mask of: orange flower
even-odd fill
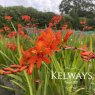
[[[11,30],[10,29],[8,26],[4,26],[4,30],[7,31]]]
[[[95,58],[95,54],[91,51],[88,51],[87,46],[88,45],[83,45],[83,49],[82,47],[83,50],[80,54],[82,59],[87,62],[90,62],[92,58],[93,60]]]
[[[2,31],[4,30],[0,29],[0,33],[4,32]]]
[[[64,45],[72,34],[73,34],[72,30],[68,30],[64,37]]]
[[[0,70],[0,75],[4,74],[4,70]]]
[[[89,62],[92,60],[90,59],[95,59],[95,54],[93,52],[87,51],[83,51],[85,52],[81,52],[81,57],[84,61]]]
[[[22,20],[28,21],[32,18],[31,17],[27,15],[23,15],[22,18]]]
[[[13,31],[14,32],[10,32],[8,35],[9,39],[10,38],[17,36],[17,32]]]
[[[29,50],[24,51],[22,47],[21,50],[23,54],[23,56],[21,60],[20,61],[20,65],[22,66],[26,64],[29,65],[28,70],[27,71],[29,75],[32,73],[34,66],[35,62],[36,63],[38,68],[40,68],[40,67],[42,63],[42,61],[44,61],[48,63],[50,63],[50,60],[49,59],[44,52],[45,51],[39,51],[35,46],[34,48],[30,48]],[[40,48],[42,46],[40,45],[36,45]]]
[[[59,43],[60,45],[61,39],[61,32],[59,30],[55,35],[50,28],[47,28],[45,32],[43,31],[42,30],[41,34],[37,39],[37,41],[41,41],[40,40],[44,42],[47,48],[54,51],[59,50],[58,47]]]
[[[23,31],[23,26],[20,24],[16,25],[18,26],[18,32],[21,31]]]
[[[81,26],[82,25],[84,25],[88,22],[84,21],[80,21]]]
[[[27,69],[27,66],[22,66],[14,64],[10,65],[10,67],[4,68],[0,70],[0,75],[5,74],[5,75],[10,74],[12,74],[23,71],[23,70]]]
[[[53,23],[51,21],[49,24],[49,27],[53,27]]]
[[[11,43],[8,43],[6,47],[12,50],[13,51],[15,51],[17,49],[17,45],[10,42]]]
[[[22,28],[23,27],[20,23],[16,26],[18,26],[18,28]]]
[[[89,30],[94,28],[90,26],[84,26],[83,30]]]
[[[10,21],[12,18],[11,16],[5,16],[5,19]]]
[[[0,35],[0,41],[2,39],[2,35]]]
[[[19,31],[19,33],[22,37],[23,36],[25,35],[24,31]]]
[[[49,24],[49,27],[52,27],[59,23],[61,21],[62,17],[61,15],[55,15],[57,16],[53,16]]]
[[[9,67],[14,68],[21,68],[21,66],[19,65],[13,64]]]
[[[61,32],[57,32],[55,35],[50,28],[47,28],[45,32],[43,31],[42,31],[40,36],[38,37],[36,41],[36,45],[32,48],[31,48],[27,50],[25,52],[21,46],[21,50],[23,55],[20,61],[20,65],[22,66],[25,65],[29,65],[27,72],[29,75],[32,73],[34,66],[35,63],[39,69],[40,68],[43,61],[49,64],[50,62],[50,58],[49,60],[48,55],[52,55],[52,51],[56,51],[59,50],[58,45],[60,44],[61,38]]]

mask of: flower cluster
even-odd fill
[[[64,40],[63,41],[65,45],[69,37],[73,34],[72,30],[69,29],[65,35],[64,38]]]
[[[23,15],[22,18],[22,20],[27,21],[28,21],[32,18],[31,17],[27,15]]]
[[[36,41],[36,45],[33,47],[25,51],[24,51],[22,47],[21,50],[23,55],[22,58],[20,62],[21,67],[22,66],[26,64],[29,65],[28,70],[27,71],[29,75],[32,73],[34,66],[34,64],[36,64],[38,69],[39,67],[40,69],[42,62],[43,61],[49,64],[50,62],[50,60],[48,56],[52,56],[52,52],[54,51],[58,51],[59,50],[58,45],[60,44],[61,40],[61,32],[57,32],[55,35],[50,28],[47,28],[45,32],[43,31],[41,31],[40,37],[39,35]]]
[[[13,51],[15,51],[17,49],[17,45],[10,42],[5,46],[8,48]]]
[[[89,62],[92,60],[90,59],[95,59],[95,53],[88,51],[85,51],[81,52],[81,57],[84,61]]]
[[[10,16],[5,16],[5,19],[9,21],[11,21],[12,17]]]
[[[10,28],[6,25],[4,25],[4,30],[6,31],[10,31]]]
[[[57,15],[55,16],[53,16],[49,24],[49,27],[51,27],[55,26],[61,21],[62,17],[63,16]]]
[[[27,68],[27,66],[22,66],[14,64],[13,64],[11,65],[9,66],[11,67],[3,68],[4,69],[0,70],[0,74],[4,74],[5,75],[10,74],[14,74],[18,72],[21,72]]]
[[[81,26],[82,25],[84,25],[88,22],[84,21],[80,21]]]
[[[94,28],[91,26],[85,26],[84,25],[83,30],[90,30]]]
[[[2,31],[4,30],[0,29],[0,33],[4,32]]]
[[[17,36],[17,32],[13,31],[14,32],[10,32],[8,35],[9,38],[13,38],[13,37]]]
[[[38,68],[40,68],[42,64],[42,62],[47,62],[45,63],[50,64],[50,59],[54,52],[57,52],[61,50],[66,49],[81,50],[81,51],[80,55],[83,60],[87,62],[90,62],[91,59],[95,59],[95,54],[91,51],[89,51],[85,48],[78,48],[70,46],[67,46],[67,42],[69,38],[73,33],[71,29],[68,29],[68,24],[66,23],[61,27],[63,31],[65,29],[66,31],[66,33],[63,39],[62,36],[62,32],[58,31],[56,32],[52,32],[54,31],[50,28],[52,27],[56,27],[57,24],[61,21],[62,17],[63,16],[56,15],[58,16],[53,16],[53,17],[50,22],[49,25],[49,27],[45,29],[40,31],[40,35],[37,38],[34,46],[29,48],[30,49],[24,50],[23,46],[21,46],[21,50],[22,56],[19,63],[21,63],[18,65],[14,64],[7,68],[4,68],[0,70],[0,74],[13,74],[19,72],[21,72],[26,69],[29,76],[30,75],[31,75],[33,71],[35,65]],[[16,37],[17,35],[18,34],[26,38],[28,38],[28,34],[27,36],[25,32],[24,34],[25,29],[30,27],[31,25],[31,23],[27,21],[32,21],[35,20],[30,17],[31,16],[26,15],[23,15],[21,19],[29,23],[27,25],[25,28],[22,24],[19,23],[17,26],[17,32],[16,30],[11,32],[10,30],[11,30],[8,26],[4,25],[4,29],[1,29],[0,32],[1,34],[4,30],[7,31],[7,37],[10,38]],[[5,46],[9,49],[13,51],[15,51],[17,49],[17,45],[13,43],[10,42]],[[80,24],[84,26],[84,28],[88,29],[88,27],[84,25],[87,23],[85,21],[81,21]],[[5,19],[9,21],[11,21],[12,17],[10,16],[5,16]],[[39,31],[36,29],[32,31],[35,32],[33,33],[37,33]],[[32,27],[36,27],[36,24],[32,24]],[[3,37],[1,36],[0,36],[1,39]],[[90,26],[89,29],[91,28]]]

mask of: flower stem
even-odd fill
[[[25,70],[24,73],[28,84],[30,95],[34,95],[32,93],[32,88],[31,83],[29,77],[26,72]]]

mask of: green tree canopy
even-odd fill
[[[82,17],[93,17],[94,14],[95,16],[95,5],[94,0],[62,0],[62,1],[59,7],[61,13],[64,14],[77,14],[77,16]]]

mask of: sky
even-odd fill
[[[60,4],[62,0],[0,0],[0,5],[5,6],[3,7],[12,6],[17,6],[21,5],[27,7],[33,7],[41,11],[49,11],[57,13],[59,13],[59,4]]]

